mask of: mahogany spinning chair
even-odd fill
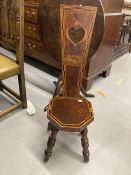
[[[7,108],[0,111],[0,118],[4,117],[5,116],[15,110],[20,107],[26,108],[27,107],[26,94],[25,86],[24,69],[24,0],[17,0],[16,2],[16,6],[15,10],[16,14],[16,60],[14,60],[7,56],[0,53],[0,92],[7,94],[9,98],[10,97],[13,98],[16,103]],[[19,90],[20,94],[18,94],[6,85],[2,81],[13,76],[17,75],[18,77]]]
[[[89,144],[87,134],[87,126],[94,120],[92,107],[90,102],[80,95],[80,90],[82,82],[82,79],[87,59],[94,25],[97,11],[96,7],[85,6],[73,5],[64,5],[64,4],[60,6],[61,30],[61,37],[62,59],[62,92],[51,100],[48,106],[47,116],[50,121],[50,126],[51,134],[48,141],[47,145],[47,149],[45,150],[45,154],[44,161],[47,162],[52,153],[53,148],[56,140],[56,136],[59,130],[63,131],[72,132],[81,132],[81,139],[83,150],[84,161],[87,162],[89,161],[89,152],[88,148]]]

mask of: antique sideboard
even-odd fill
[[[25,0],[25,55],[29,56],[42,62],[52,66],[56,68],[61,69],[61,58],[60,49],[61,51],[60,42],[60,18],[59,7],[61,3],[70,4],[79,4],[84,5],[97,6],[98,8],[97,16],[90,48],[89,57],[86,66],[85,75],[83,79],[83,84],[85,89],[89,89],[91,86],[96,76],[101,73],[105,77],[109,75],[111,67],[111,63],[113,62],[113,56],[115,45],[117,44],[119,37],[122,18],[122,12],[123,0],[58,0]],[[15,22],[15,11],[14,6],[15,0],[0,0],[0,45],[10,50],[15,50],[15,30],[14,26]]]

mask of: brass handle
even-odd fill
[[[35,28],[31,28],[31,26],[28,26],[27,28],[29,32],[36,32],[36,28],[34,27]]]
[[[28,45],[29,48],[31,45],[31,43],[26,44]]]
[[[33,45],[33,49],[37,48],[36,47],[36,45]]]
[[[27,45],[29,49],[35,49],[36,47],[36,45],[31,45],[30,41]]]
[[[19,35],[18,37],[17,35],[16,40],[19,41],[20,39]]]
[[[31,27],[29,25],[28,27],[28,31],[30,31]]]
[[[28,10],[26,13],[27,13],[28,17],[32,17],[37,14],[36,13],[34,10],[31,14],[31,11]]]
[[[35,13],[33,10],[32,15],[36,15],[36,11]]]
[[[33,32],[37,31],[36,30],[35,26],[33,29]]]
[[[32,15],[28,14],[28,17],[32,17]]]

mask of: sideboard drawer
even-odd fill
[[[35,24],[30,23],[26,22],[25,23],[24,27],[25,29],[25,36],[31,38],[31,39],[40,41],[40,38],[38,26]]]
[[[37,23],[38,19],[38,8],[32,7],[25,5],[25,13],[24,11],[25,17],[25,21],[35,23]]]
[[[37,41],[26,38],[25,39],[25,48],[26,52],[33,52],[31,53],[36,52],[38,53],[45,52],[45,49],[42,43]]]

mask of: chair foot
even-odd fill
[[[52,123],[50,122],[48,122],[48,129],[47,127],[48,131],[51,131],[53,126],[52,127]]]
[[[89,155],[90,155],[89,151],[88,147],[89,149],[89,143],[87,135],[88,131],[87,128],[85,129],[81,132],[81,142],[83,149],[83,154],[84,160],[85,162],[89,162]]]
[[[52,126],[51,130],[51,134],[48,140],[47,145],[47,149],[45,150],[44,161],[45,162],[47,162],[49,159],[52,153],[52,150],[55,144],[56,140],[56,136],[58,132],[58,129],[53,126]]]
[[[24,74],[22,71],[22,73],[18,75],[18,79],[19,89],[21,100],[22,102],[23,100],[23,106],[22,106],[24,109],[27,108],[27,101],[26,92],[25,81]]]
[[[27,102],[25,102],[27,101],[23,102],[23,104],[22,108],[25,109],[27,108]]]

